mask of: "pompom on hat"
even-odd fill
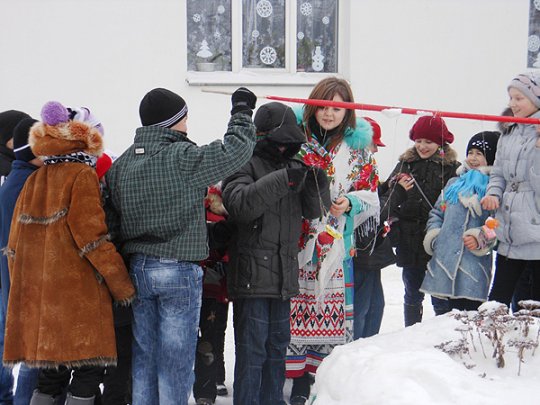
[[[167,128],[171,128],[185,117],[188,112],[187,105],[183,98],[169,90],[162,88],[155,88],[146,94],[141,101],[139,110],[142,126],[157,126]]]
[[[448,129],[443,119],[438,116],[421,116],[415,123],[411,129],[409,135],[410,139],[414,141],[418,139],[427,139],[441,146],[452,143],[454,140],[454,136]]]
[[[532,72],[527,72],[518,75],[512,80],[508,86],[508,90],[513,87],[518,90],[529,99],[536,107],[540,109],[540,76]]]
[[[71,120],[84,122],[88,123],[91,127],[95,128],[99,131],[101,135],[104,135],[104,130],[100,121],[91,113],[89,109],[85,107],[75,108],[64,107],[62,104],[56,101],[49,101],[42,107],[41,116],[43,123],[48,125],[55,126],[62,123],[66,123]]]

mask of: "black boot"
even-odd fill
[[[423,309],[422,304],[414,305],[404,304],[404,313],[405,327],[413,325],[422,321]]]
[[[302,405],[306,403],[310,395],[310,390],[311,380],[309,372],[305,372],[301,377],[293,378],[293,386],[292,384],[290,403],[292,405]]]

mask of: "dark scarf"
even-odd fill
[[[65,155],[47,156],[44,161],[44,165],[50,165],[60,163],[69,162],[82,163],[94,168],[96,167],[97,157],[87,154],[83,152],[76,152],[69,154]]]

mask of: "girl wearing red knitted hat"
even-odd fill
[[[429,214],[447,181],[456,175],[456,170],[459,165],[456,152],[448,145],[454,141],[454,136],[448,129],[443,119],[437,116],[423,116],[418,119],[410,130],[409,137],[414,142],[414,146],[408,149],[399,157],[399,161],[386,182],[391,188],[404,177],[415,186],[407,194],[406,202],[401,203],[391,216],[399,218],[392,227],[390,234],[393,242],[396,247],[397,265],[402,268],[402,277],[405,289],[404,300],[404,312],[405,326],[410,326],[422,320],[424,294],[419,290],[424,278],[428,262],[430,258],[424,250],[423,245],[426,224]],[[447,312],[447,306],[445,301],[432,297],[432,301],[436,315]]]

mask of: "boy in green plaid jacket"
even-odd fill
[[[208,253],[204,200],[207,187],[236,172],[251,158],[255,142],[255,129],[251,117],[257,98],[249,89],[240,88],[233,93],[231,117],[223,141],[216,140],[208,145],[198,146],[187,137],[187,107],[183,98],[168,90],[159,88],[148,92],[141,102],[139,113],[143,126],[137,129],[134,144],[116,160],[106,177],[110,193],[109,205],[110,231],[115,242],[124,256],[129,258],[131,276],[138,293],[133,303],[134,322],[133,371],[133,404],[187,404],[193,382],[193,369],[202,290],[202,271],[197,262],[207,259]]]

